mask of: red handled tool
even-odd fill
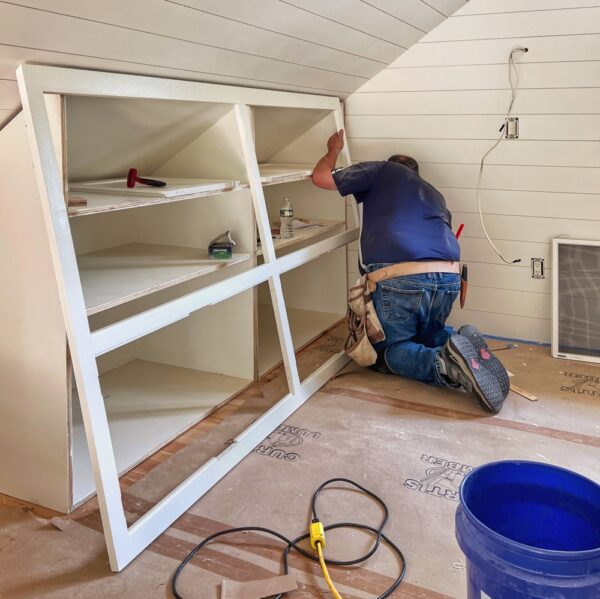
[[[127,180],[127,188],[134,188],[137,182],[146,185],[157,187],[163,187],[167,185],[167,183],[163,181],[158,180],[139,177],[137,169],[133,168],[130,168],[128,173]]]

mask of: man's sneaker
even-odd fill
[[[466,325],[459,328],[458,334],[464,336],[470,341],[477,351],[479,358],[486,368],[490,370],[498,380],[500,384],[504,398],[508,395],[510,387],[510,382],[508,374],[505,368],[498,358],[491,352],[483,335],[477,328],[471,325]]]
[[[481,361],[477,350],[466,336],[454,334],[440,350],[439,357],[444,363],[447,378],[454,384],[458,384],[475,397],[483,408],[488,411],[494,413],[500,412],[504,400],[504,396],[498,380],[489,369],[484,367]]]

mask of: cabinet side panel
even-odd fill
[[[40,203],[34,175],[23,115],[19,115],[0,132],[0,252],[0,276],[3,290],[0,297],[0,454],[7,459],[0,460],[0,492],[60,511],[69,511],[67,351],[65,331]]]

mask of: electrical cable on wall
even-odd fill
[[[516,47],[511,50],[508,60],[508,69],[509,81],[511,88],[511,99],[505,117],[504,123],[500,129],[500,135],[493,145],[488,149],[481,159],[476,188],[476,198],[481,225],[485,236],[490,245],[501,260],[507,264],[512,264],[521,262],[521,258],[511,260],[506,258],[495,245],[488,233],[484,221],[480,196],[480,190],[482,177],[486,159],[496,148],[502,140],[505,134],[504,130],[512,113],[519,87],[519,73],[517,65],[515,61],[515,54],[528,52],[528,48],[524,47]]]

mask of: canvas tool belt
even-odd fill
[[[345,346],[346,354],[360,366],[369,366],[375,363],[377,359],[377,354],[373,345],[384,340],[385,335],[372,300],[371,293],[375,291],[377,283],[400,276],[437,272],[461,274],[458,262],[434,261],[427,262],[407,262],[391,265],[364,275],[358,279],[356,283],[349,291],[347,317],[348,335]]]

